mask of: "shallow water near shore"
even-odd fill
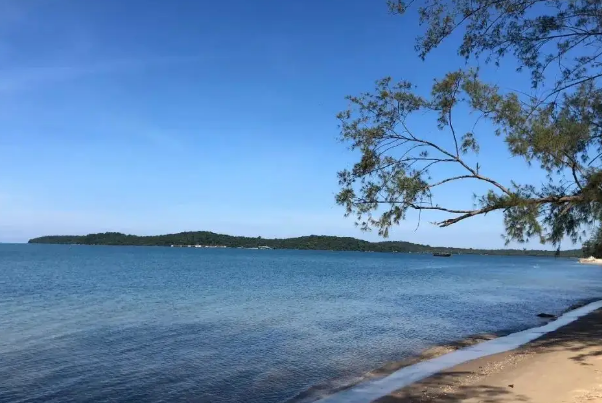
[[[482,256],[457,256],[443,259],[425,255],[386,254],[343,252],[228,250],[32,245],[0,245],[0,402],[99,401],[126,402],[283,402],[301,396],[314,400],[389,362],[409,357],[429,347],[485,332],[520,330],[544,323],[534,315],[540,312],[559,313],[576,301],[602,296],[602,269],[566,259]]]
[[[545,325],[525,330],[487,341],[434,358],[398,370],[382,378],[366,382],[319,400],[318,403],[369,403],[404,387],[412,384],[444,370],[472,360],[516,349],[540,337],[572,322],[583,316],[596,310],[602,308],[602,300],[589,303],[584,306],[566,313]]]

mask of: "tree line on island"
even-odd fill
[[[550,256],[577,257],[583,255],[581,250],[556,251],[517,249],[502,249],[494,250],[442,247],[437,247],[401,241],[371,242],[350,237],[326,236],[319,236],[315,235],[292,238],[270,239],[259,237],[250,237],[234,236],[204,231],[197,232],[185,232],[174,234],[147,236],[128,235],[116,232],[99,233],[80,236],[45,236],[29,240],[29,243],[42,244],[110,245],[117,246],[182,246],[197,245],[217,247],[222,246],[230,248],[257,248],[265,246],[275,249],[317,250],[375,252],[404,253],[438,253],[508,255]]]

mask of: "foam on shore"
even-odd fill
[[[404,387],[455,366],[475,359],[513,350],[561,327],[573,322],[579,318],[598,309],[602,308],[602,301],[597,301],[565,313],[555,320],[544,325],[487,341],[409,366],[400,369],[387,376],[358,384],[348,389],[343,390],[325,398],[318,400],[319,403],[369,403]]]

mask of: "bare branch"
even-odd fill
[[[437,223],[441,227],[446,227],[468,218],[478,215],[482,215],[497,210],[521,206],[534,205],[541,205],[549,203],[556,204],[560,204],[581,201],[585,198],[581,195],[557,197],[552,196],[535,199],[529,199],[517,201],[514,205],[496,206],[497,205],[483,207],[483,208],[474,210],[467,212],[460,216]]]
[[[480,179],[473,175],[463,175],[461,176],[451,177],[435,183],[428,186],[429,189],[433,188],[440,185],[450,182],[462,179]]]

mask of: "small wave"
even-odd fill
[[[384,378],[404,368],[408,367],[449,354],[453,352],[502,337],[535,329],[524,327],[522,328],[513,328],[491,333],[487,333],[474,335],[452,342],[430,347],[419,354],[402,360],[390,362],[378,368],[360,376],[340,378],[333,379],[323,383],[312,386],[287,401],[287,403],[307,403],[318,402],[336,394],[353,388],[356,386],[361,385]],[[581,308],[600,301],[599,298],[591,298],[581,300],[573,304],[563,311],[562,314],[566,314]]]
[[[421,362],[447,354],[456,350],[464,348],[511,333],[511,330],[499,332],[475,335],[453,342],[432,347],[425,350],[419,354],[402,360],[390,362],[361,376],[332,379],[327,382],[315,385],[300,393],[286,402],[288,403],[306,403],[315,402],[340,392],[368,382],[383,378],[403,368],[411,366]]]
[[[336,392],[326,397],[321,398],[318,402],[323,403],[369,403],[404,387],[433,375],[441,371],[472,360],[515,349],[559,328],[566,325],[591,312],[602,307],[602,299],[565,313],[556,320],[539,327],[532,328],[505,336],[489,340],[405,367],[379,379],[372,379],[347,389]]]
[[[366,374],[365,376],[355,377],[337,378],[321,384],[315,385],[300,393],[287,401],[287,403],[307,403],[314,402],[332,395],[336,393],[350,388],[361,383],[363,383],[372,379]]]

